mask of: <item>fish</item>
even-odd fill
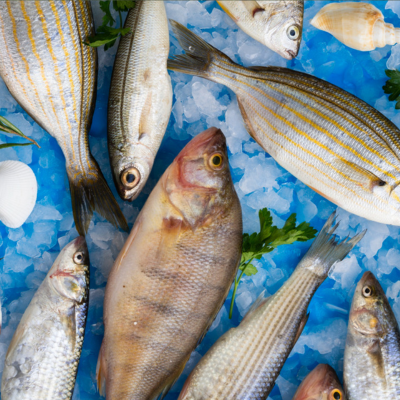
[[[77,0],[51,1],[8,1],[0,1],[0,75],[10,92],[19,104],[36,122],[40,126],[56,139],[64,154],[71,195],[73,213],[77,231],[84,237],[88,229],[94,210],[104,217],[114,225],[128,231],[128,225],[96,161],[89,151],[88,135],[95,106],[97,73],[97,54],[95,49],[83,44],[86,37],[94,34],[94,25],[90,1]]]
[[[260,146],[274,158],[276,162],[305,184],[333,203],[354,214],[371,220],[390,225],[400,225],[400,130],[388,119],[375,109],[356,97],[334,85],[310,75],[285,68],[271,67],[260,67],[246,68],[236,64],[228,57],[176,21],[171,21],[174,31],[186,53],[168,61],[168,69],[198,76],[223,84],[235,92],[244,122],[248,132]]]
[[[370,272],[366,272],[358,283],[354,294],[350,312],[344,359],[344,387],[348,400],[370,400],[374,399],[387,400],[400,399],[400,333],[398,323],[384,291],[375,276]]]
[[[178,155],[159,180],[141,211],[129,236],[113,266],[105,289],[104,312],[104,338],[101,346],[97,367],[98,391],[108,399],[133,399],[138,400],[162,398],[180,375],[191,354],[206,333],[226,298],[237,271],[241,256],[242,236],[242,216],[240,203],[233,184],[229,169],[226,140],[221,130],[213,127],[195,136]]]
[[[369,51],[389,45],[393,45],[400,42],[400,28],[395,28],[392,24],[384,22],[384,16],[381,11],[372,4],[360,2],[343,2],[339,3],[331,3],[323,7],[310,22],[316,28],[327,32],[331,34],[342,43],[351,48],[362,51]]]
[[[347,400],[338,377],[334,369],[330,366],[326,364],[320,364],[312,371],[311,371],[303,381],[294,395],[292,400]]]
[[[167,69],[167,62],[169,50],[169,37],[168,22],[164,2],[156,0],[136,0],[135,8],[130,10],[126,19],[125,28],[131,28],[131,33],[121,38],[116,56],[111,83],[108,110],[108,145],[114,182],[121,199],[132,201],[139,195],[147,181],[153,165],[155,157],[165,133],[171,112],[172,102],[172,89],[171,82]]]
[[[1,400],[67,400],[72,398],[83,342],[88,308],[89,286],[89,256],[85,239],[81,236],[75,239],[63,248],[29,304],[14,334],[6,354],[1,386]]]
[[[303,24],[304,0],[299,0],[288,1],[284,0],[273,1],[269,0],[264,1],[260,0],[254,1],[250,0],[236,1],[227,0],[225,1],[217,1],[220,6],[244,32],[253,38],[288,60],[294,59],[297,55],[301,44]]]
[[[339,224],[335,224],[335,212],[327,221],[315,240],[290,277],[274,295],[267,297],[262,293],[237,327],[231,329],[221,336],[199,362],[187,379],[178,400],[208,400],[267,399],[284,364],[308,320],[307,308],[315,292],[327,277],[329,272],[336,263],[344,259],[366,232],[361,233],[348,240],[339,241],[333,234]]]

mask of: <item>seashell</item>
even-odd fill
[[[400,29],[395,27],[391,24],[384,22],[384,17],[381,11],[374,6],[366,3],[345,2],[343,3],[331,3],[322,8],[312,20],[311,23],[314,27],[332,34],[334,37],[347,46],[360,51],[371,51],[378,47],[383,47],[387,45],[393,45],[400,42]]]
[[[37,196],[37,180],[31,168],[22,162],[16,161],[5,161],[0,163],[0,221],[4,223],[7,227],[14,228],[20,227],[27,219],[31,213],[35,205]]]

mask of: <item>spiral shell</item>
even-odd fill
[[[35,205],[37,196],[37,183],[36,178],[31,168],[22,162],[16,161],[5,161],[0,163],[0,221],[9,228],[18,228],[25,222],[31,213]]]
[[[391,24],[384,22],[384,17],[380,10],[371,4],[361,3],[346,2],[344,3],[332,3],[322,8],[312,20],[311,23],[314,27],[332,34],[334,37],[347,46],[360,51],[371,51],[378,47],[383,47],[387,45],[393,45],[400,42],[400,29],[395,27]]]

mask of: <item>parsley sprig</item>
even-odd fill
[[[102,21],[102,25],[97,29],[97,33],[93,36],[87,38],[87,42],[83,42],[87,45],[93,47],[99,47],[103,45],[105,50],[107,50],[114,45],[119,36],[124,36],[131,32],[131,28],[124,28],[123,25],[122,12],[126,12],[135,7],[135,1],[129,0],[113,0],[112,3],[113,9],[119,13],[119,28],[113,27],[116,22],[110,11],[111,0],[107,1],[100,1],[100,8],[105,14]]]
[[[14,125],[5,118],[1,116],[0,117],[0,131],[19,136],[31,142],[32,143],[10,143],[0,144],[0,149],[1,149],[14,146],[25,146],[34,144],[39,148],[40,148],[39,144],[33,139],[27,136],[20,130]]]
[[[253,261],[261,259],[263,255],[272,251],[278,246],[286,244],[291,244],[297,241],[306,241],[315,237],[316,231],[309,223],[303,222],[296,226],[296,214],[291,214],[288,218],[283,227],[279,228],[273,224],[273,220],[270,211],[266,208],[259,210],[260,230],[259,234],[255,232],[250,235],[246,233],[243,234],[242,254],[239,268],[240,272],[234,282],[234,289],[231,302],[229,318],[232,318],[233,308],[237,289],[243,275],[249,276],[254,275],[258,272],[257,268],[252,264]]]
[[[396,109],[400,109],[400,71],[396,70],[386,70],[385,72],[388,77],[390,78],[383,87],[383,89],[386,94],[390,94],[389,99],[391,101],[396,101],[396,105],[395,106]]]

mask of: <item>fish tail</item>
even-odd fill
[[[344,259],[357,243],[364,237],[366,230],[349,239],[349,237],[341,241],[337,237],[334,233],[340,223],[335,221],[336,217],[336,212],[334,212],[327,221],[314,241],[306,254],[300,262],[300,267],[311,269],[325,278],[333,266],[338,262]]]
[[[73,212],[75,222],[77,231],[81,236],[85,236],[88,230],[94,211],[96,211],[114,225],[128,231],[128,226],[125,218],[108,185],[96,161],[92,157],[90,161],[91,166],[90,171],[83,176],[79,173],[81,179],[74,178],[76,171],[71,167],[67,167],[67,171],[69,179]]]

